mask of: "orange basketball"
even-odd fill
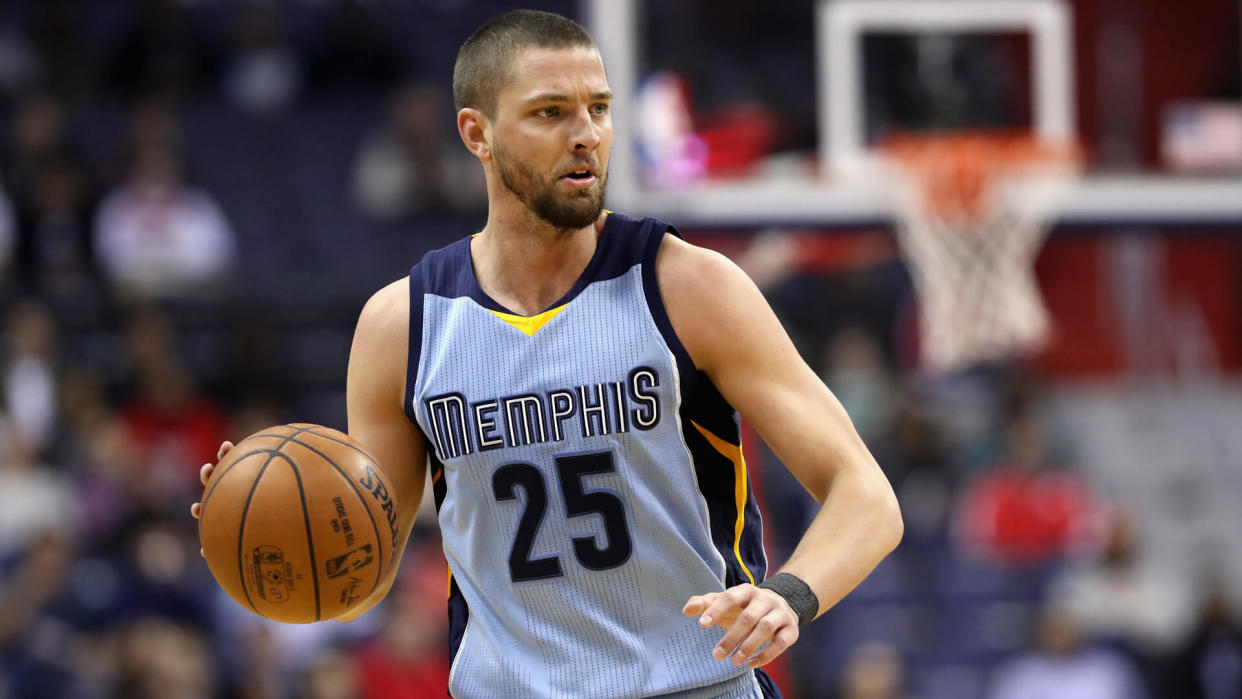
[[[313,424],[292,424],[264,429],[235,445],[216,466],[206,486],[199,525],[200,540],[209,569],[222,588],[242,606],[262,616],[288,623],[307,623],[337,617],[371,594],[392,565],[397,533],[397,505],[390,481],[378,464],[358,443],[339,431]]]

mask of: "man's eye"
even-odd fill
[[[559,109],[556,107],[546,107],[539,110],[539,115],[546,117],[554,117],[559,115]]]
[[[598,115],[602,115],[607,114],[609,109],[609,105],[604,103],[601,103],[594,105],[592,109],[594,113]]]

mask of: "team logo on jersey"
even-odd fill
[[[632,370],[625,381],[587,384],[544,392],[492,398],[472,402],[460,392],[442,394],[423,400],[431,435],[440,459],[451,459],[481,451],[561,441],[575,435],[585,438],[655,428],[662,416],[657,390],[662,379],[654,368],[640,366]]]

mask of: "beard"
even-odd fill
[[[535,171],[519,159],[511,156],[500,141],[495,144],[494,157],[502,183],[511,192],[535,215],[557,229],[580,229],[592,224],[597,220],[603,210],[607,173],[598,172],[596,186],[587,189],[564,192],[558,190],[558,178],[542,181]],[[581,162],[596,164],[594,158]]]

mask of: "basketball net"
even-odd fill
[[[928,370],[948,371],[1041,349],[1050,335],[1050,323],[1033,274],[1035,258],[1050,226],[1049,218],[1075,179],[1081,161],[1076,146],[1047,145],[1032,136],[982,132],[901,136],[887,140],[879,149],[887,164],[899,214],[898,239],[920,297],[921,359]]]

